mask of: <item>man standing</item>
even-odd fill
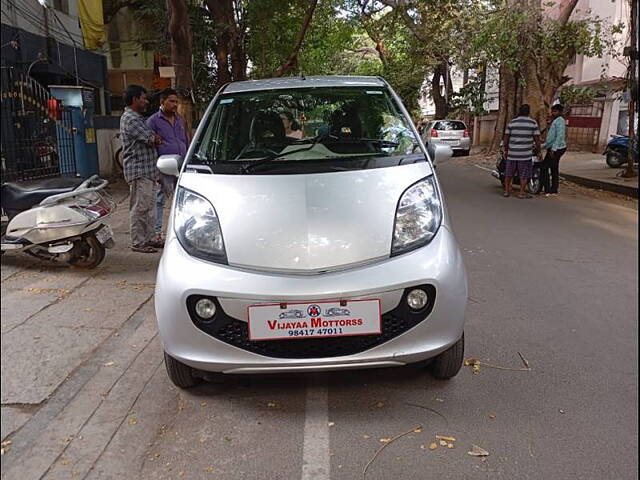
[[[510,196],[513,177],[518,174],[520,185],[520,191],[517,198],[531,198],[533,197],[524,190],[532,174],[532,159],[534,142],[537,149],[537,155],[540,157],[541,148],[539,127],[536,121],[529,117],[530,112],[530,108],[528,104],[524,104],[519,108],[518,116],[509,123],[504,134],[503,141],[506,163],[504,198]]]
[[[146,96],[146,91],[142,86],[131,85],[126,88],[124,99],[126,107],[120,121],[120,131],[123,148],[123,169],[124,176],[130,188],[130,223],[131,249],[136,252],[147,253],[153,253],[162,246],[153,239],[154,205],[155,186],[158,178],[156,163],[157,155],[155,146],[160,144],[161,138],[148,128],[142,115],[148,104]]]
[[[160,110],[147,119],[147,126],[163,139],[157,150],[159,155],[179,155],[184,159],[188,146],[189,140],[183,118],[177,113],[178,101],[177,91],[170,89],[165,89],[160,96]],[[162,235],[163,211],[166,198],[170,197],[174,193],[177,177],[160,174],[160,187],[156,196],[156,216],[155,227],[156,241],[162,242]]]
[[[557,104],[552,106],[551,113],[553,120],[549,129],[546,140],[543,145],[547,150],[546,155],[541,167],[541,174],[542,187],[546,193],[546,196],[557,196],[559,183],[559,160],[566,151],[566,125],[563,116],[563,105]],[[549,179],[549,171],[552,175]]]

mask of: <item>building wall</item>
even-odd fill
[[[67,7],[68,14],[63,10],[53,9],[54,2],[50,0],[53,11],[48,11],[36,0],[0,0],[2,11],[1,22],[37,35],[46,36],[45,14],[48,22],[49,36],[64,44],[72,45],[74,41],[78,47],[83,47],[84,43],[78,17],[78,7],[77,0],[67,0],[61,3]],[[69,34],[66,33],[62,25],[68,30]]]

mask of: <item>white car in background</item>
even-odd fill
[[[464,156],[468,156],[471,148],[471,140],[468,129],[464,122],[457,120],[442,119],[444,120],[435,120],[428,123],[425,128],[422,137],[425,144],[442,144],[450,146],[454,153],[459,153]]]

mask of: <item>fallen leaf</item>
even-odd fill
[[[434,450],[438,448],[438,447],[437,443],[433,442],[429,445],[429,449],[432,450]]]
[[[442,399],[437,397],[434,399],[438,402],[442,402],[440,403],[444,402],[444,399]]]
[[[380,440],[378,440],[382,443],[386,443],[390,442],[391,438],[380,438]]]
[[[12,444],[12,441],[11,440],[7,440],[2,442],[1,441],[0,446],[4,447]]]
[[[232,438],[228,436],[225,436],[224,439],[229,442],[233,441],[232,440]]]
[[[209,466],[205,468],[204,471],[207,472],[213,472],[213,470],[214,470],[212,466]]]
[[[205,405],[206,407],[207,403],[203,401],[204,402],[200,402],[200,406],[204,407]]]
[[[414,429],[413,432],[416,433],[420,433],[422,432],[422,428],[420,427],[418,427]]]
[[[441,440],[443,440],[447,442],[455,442],[456,440],[455,438],[450,436],[436,435],[436,439]]]
[[[270,402],[268,402],[267,405],[270,408],[276,407],[276,403]]]
[[[66,466],[67,465],[70,463],[69,460],[63,460],[62,459],[61,464]]]
[[[565,410],[561,409],[559,409],[559,413],[561,414],[565,414]]]
[[[368,435],[363,435],[363,438],[365,439],[369,439],[372,438]]]
[[[441,446],[447,446],[447,442],[444,440],[439,440],[440,447]]]
[[[4,448],[6,447],[1,447],[0,450],[0,455],[3,455],[11,449],[8,447]]]
[[[133,418],[130,418],[128,422],[131,425],[135,425],[137,424],[137,420],[134,416]]]
[[[469,455],[479,457],[484,457],[489,455],[489,452],[475,445],[473,445],[471,451],[468,452]]]
[[[333,427],[335,424],[335,422],[328,422],[328,426],[331,427]]]
[[[452,443],[448,443],[447,446],[447,448],[451,449],[454,448],[454,444]]]
[[[381,408],[384,407],[384,403],[382,402],[377,402],[376,405],[377,408]]]
[[[496,418],[496,414],[491,413],[492,414],[490,414],[487,416],[491,419],[495,419]]]
[[[113,366],[114,364],[113,360],[108,362],[103,365],[106,367]]]

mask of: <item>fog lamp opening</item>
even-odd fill
[[[420,289],[412,289],[408,294],[406,300],[409,307],[413,310],[420,310],[424,308],[428,304],[429,300],[429,296],[424,290]]]

